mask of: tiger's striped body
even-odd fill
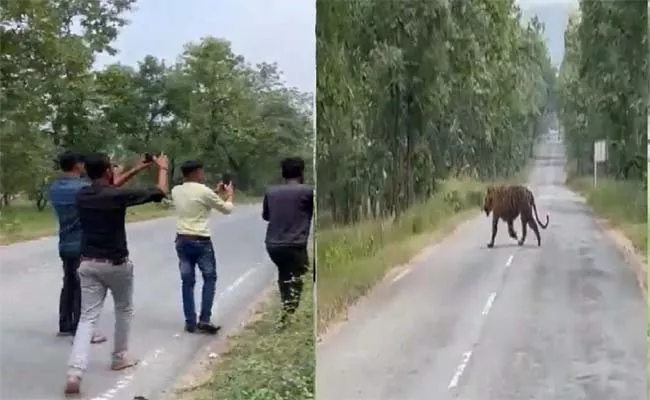
[[[546,223],[544,224],[540,221],[538,216],[533,193],[527,187],[520,185],[502,185],[500,186],[491,186],[487,188],[484,200],[484,210],[487,216],[492,212],[492,230],[491,239],[487,246],[490,248],[494,246],[494,241],[496,236],[499,219],[503,219],[508,225],[508,231],[511,238],[518,239],[517,235],[513,225],[515,219],[520,216],[522,225],[522,238],[517,242],[521,246],[524,244],[527,233],[527,225],[531,228],[535,234],[538,242],[538,246],[541,246],[541,239],[537,225],[538,224],[544,229],[548,227],[549,219],[548,213],[546,216]]]

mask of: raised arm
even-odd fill
[[[113,186],[120,187],[122,186],[130,180],[136,175],[143,170],[146,169],[152,165],[151,161],[147,163],[143,157],[134,167],[129,170],[125,172],[123,166],[115,164],[113,166]]]
[[[226,197],[227,198],[223,199],[216,193],[208,187],[206,185],[203,196],[203,199],[208,206],[212,209],[214,209],[224,214],[230,214],[234,207],[232,200],[232,190],[226,192]]]

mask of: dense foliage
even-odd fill
[[[591,173],[593,169],[593,143],[597,140],[608,140],[609,159],[606,165],[607,172],[615,177],[627,179],[638,179],[647,174],[646,151],[647,130],[648,84],[647,70],[649,57],[647,37],[648,25],[647,15],[648,7],[646,2],[581,1],[579,9],[571,18],[565,34],[565,57],[560,69],[558,83],[560,120],[564,128],[569,156],[574,163],[575,172],[579,174]]]
[[[545,124],[555,76],[542,35],[542,26],[536,19],[524,22],[514,0],[445,1],[441,0],[354,0],[340,1],[318,0],[317,8],[317,167],[319,216],[337,223],[351,223],[367,217],[398,216],[413,204],[428,198],[435,192],[439,180],[458,175],[468,175],[482,180],[509,176],[524,166],[530,156],[535,138]]]
[[[0,71],[2,75],[0,93],[0,129],[2,133],[0,190],[5,205],[16,193],[28,193],[34,198],[41,198],[44,185],[54,172],[52,160],[61,149],[84,151],[105,151],[121,159],[134,159],[137,153],[163,151],[170,155],[173,165],[185,157],[199,158],[206,162],[208,173],[232,172],[240,189],[256,192],[278,176],[278,161],[282,156],[299,154],[311,161],[313,132],[311,96],[284,87],[280,73],[274,64],[249,65],[243,58],[233,53],[227,41],[211,37],[187,44],[176,62],[170,65],[152,56],[147,56],[135,67],[116,64],[97,70],[93,66],[96,55],[103,52],[116,54],[111,45],[126,21],[124,17],[136,0],[52,0],[48,1],[2,1],[0,22]]]

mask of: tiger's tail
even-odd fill
[[[546,216],[546,223],[544,224],[540,221],[537,210],[534,198],[534,197],[531,193],[531,203],[534,213],[537,223],[544,229],[546,229],[549,223],[549,216],[547,212]]]

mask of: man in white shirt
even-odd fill
[[[182,284],[182,299],[185,318],[185,330],[190,333],[197,332],[212,334],[216,334],[220,328],[211,322],[211,313],[214,299],[217,276],[216,269],[216,261],[210,233],[209,224],[211,210],[215,209],[224,214],[230,214],[233,209],[233,191],[232,184],[225,185],[221,182],[217,189],[217,193],[203,183],[205,179],[205,175],[202,162],[196,161],[186,161],[180,167],[183,177],[183,183],[173,188],[171,192],[173,204],[177,214],[176,245]],[[194,298],[195,274],[195,266],[198,266],[203,278],[203,283],[200,314],[197,322]]]

